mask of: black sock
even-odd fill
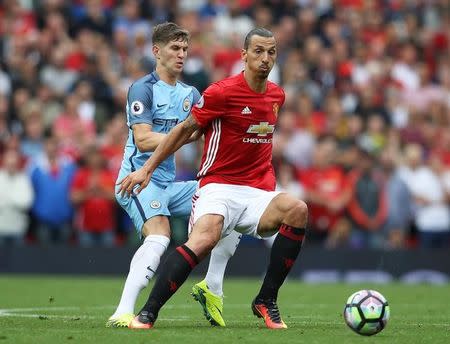
[[[153,314],[155,320],[156,320],[159,310],[170,298],[185,281],[194,267],[197,265],[198,261],[197,257],[187,246],[183,245],[176,248],[167,258],[154,285],[147,301],[141,311],[147,311]]]
[[[296,259],[300,251],[305,235],[305,228],[297,228],[283,224],[280,227],[280,228],[271,250],[270,262],[261,288],[257,298],[263,300],[271,298],[277,299],[278,291],[295,262]]]

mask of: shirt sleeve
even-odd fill
[[[212,84],[205,90],[202,96],[192,110],[192,115],[201,127],[205,127],[212,121],[217,118],[221,116],[225,113],[225,98],[223,88],[217,84]]]
[[[193,100],[192,102],[194,105],[198,103],[201,97],[200,92],[194,87],[192,87],[193,95]]]
[[[152,109],[153,97],[153,90],[149,87],[145,85],[139,84],[133,84],[130,88],[128,93],[127,100],[127,108],[128,124],[130,128],[134,124],[142,123],[146,123],[152,125],[153,113]]]

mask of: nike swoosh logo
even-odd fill
[[[204,295],[205,293],[201,288],[199,291],[202,296],[205,300],[205,306],[206,304],[206,299]],[[217,306],[212,304],[211,306],[212,306],[218,311],[221,316],[222,316],[222,312],[220,310]]]
[[[166,105],[168,104],[157,104],[158,109],[159,108]]]
[[[147,270],[151,271],[154,275],[155,273],[155,271],[154,270],[149,267],[151,266],[147,266]],[[146,275],[146,277],[145,275],[146,279],[150,280],[152,278],[150,276]]]
[[[222,314],[222,313],[218,307],[214,305],[213,305],[217,310],[218,311],[221,316]]]

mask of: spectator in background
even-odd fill
[[[114,188],[116,176],[107,169],[105,162],[97,147],[91,146],[87,148],[83,157],[84,166],[77,170],[71,187],[70,196],[71,200],[76,207],[76,225],[81,246],[86,247],[99,246],[112,247],[114,244],[114,230],[116,226],[114,212],[116,208],[114,198],[115,200]]]
[[[406,91],[413,91],[417,90],[420,86],[420,77],[415,65],[417,61],[417,49],[415,45],[411,42],[404,42],[400,48],[397,60],[394,64],[392,68],[391,75],[392,79],[398,84],[400,88]]]
[[[383,118],[380,114],[376,113],[371,113],[367,119],[367,128],[365,132],[361,134],[359,138],[359,142],[364,148],[370,152],[377,153],[382,151],[386,144],[386,126]]]
[[[40,84],[36,86],[36,99],[41,105],[42,109],[41,113],[43,117],[43,123],[45,130],[50,129],[53,123],[58,116],[63,110],[63,106],[52,91],[50,87],[44,84]]]
[[[79,160],[82,148],[92,143],[95,139],[96,130],[94,121],[87,118],[81,118],[79,113],[80,103],[80,99],[78,95],[72,93],[65,98],[65,105],[64,112],[60,114],[53,124],[53,134],[58,139],[58,143],[61,144],[62,152],[75,160]]]
[[[296,170],[295,166],[290,163],[286,161],[282,160],[276,167],[276,174],[278,178],[276,186],[276,190],[290,193],[290,194],[298,199],[304,199],[304,189],[302,185],[296,178]]]
[[[48,87],[52,92],[54,94],[58,96],[64,96],[68,92],[70,88],[78,78],[78,74],[76,71],[67,69],[64,64],[67,53],[67,48],[62,45],[58,45],[53,47],[51,51],[50,59],[46,65],[40,70],[40,82]]]
[[[86,1],[85,6],[79,10],[79,16],[78,20],[75,25],[77,30],[84,29],[88,29],[95,32],[102,34],[106,37],[111,38],[112,34],[112,19],[110,11],[103,7],[101,0],[89,0],[91,1]]]
[[[5,96],[0,95],[0,154],[2,153],[4,149],[6,144],[6,140],[9,138],[10,134],[8,119],[8,114],[9,106],[7,97]]]
[[[280,113],[276,129],[273,140],[274,144],[274,150],[273,155],[275,160],[280,158],[289,162],[298,168],[305,168],[310,167],[315,143],[315,136],[310,131],[297,128],[297,116],[291,111],[285,111]]]
[[[6,96],[10,94],[11,92],[11,80],[8,74],[3,69],[1,63],[0,66],[0,96],[6,95],[4,96]]]
[[[3,244],[12,245],[19,245],[23,243],[29,220],[28,215],[28,211],[31,206],[33,199],[33,189],[29,177],[21,170],[20,163],[20,156],[19,152],[9,149],[3,155],[2,164],[0,169],[0,246]]]
[[[384,173],[386,181],[387,213],[387,218],[385,224],[382,229],[386,237],[385,247],[393,249],[404,248],[408,234],[408,230],[412,221],[412,213],[413,207],[411,195],[406,184],[401,178],[396,163],[398,156],[392,149],[385,149],[380,154],[380,163]]]
[[[31,210],[34,221],[36,233],[38,240],[41,244],[56,243],[67,243],[70,237],[71,231],[71,225],[73,210],[69,197],[70,186],[77,166],[66,157],[59,156],[58,147],[58,140],[54,137],[49,137],[45,139],[44,148],[44,152],[33,160],[29,167],[29,171],[35,195],[34,203]]]
[[[151,52],[151,44],[150,40],[152,29],[151,22],[142,18],[140,14],[139,2],[134,0],[124,0],[113,22],[113,32],[122,31],[126,32],[128,47],[132,52],[146,56]]]
[[[120,113],[116,113],[108,123],[99,141],[99,149],[107,166],[111,173],[117,174],[120,168],[123,157],[123,148],[128,136],[128,129],[125,122],[123,120],[123,115]]]
[[[413,198],[414,208],[414,219],[418,232],[419,243],[421,247],[427,248],[448,247],[450,236],[450,214],[443,185],[439,176],[430,166],[425,165],[423,148],[417,144],[407,144],[404,150],[405,164],[400,170],[400,175],[406,184]]]
[[[103,132],[109,118],[107,110],[103,104],[99,102],[94,100],[94,89],[92,88],[92,84],[85,80],[80,80],[76,85],[74,89],[74,94],[78,95],[79,103],[77,111],[82,122],[95,127],[96,131]]]
[[[214,28],[219,38],[219,39],[226,40],[235,34],[237,40],[242,41],[246,34],[254,27],[252,19],[241,10],[240,5],[238,0],[232,0],[228,2],[226,10],[218,12],[214,19]]]
[[[381,248],[383,245],[383,234],[380,230],[387,217],[388,209],[384,177],[381,171],[375,169],[376,157],[369,151],[360,147],[358,163],[357,167],[350,172],[348,177],[349,181],[349,187],[352,191],[352,195],[348,207],[348,214],[353,226],[350,238],[350,245],[355,248]]]
[[[21,127],[20,121],[22,120],[21,116],[25,105],[29,103],[31,99],[31,92],[28,88],[24,87],[18,87],[13,94],[11,105],[9,108],[9,125],[11,129],[12,133],[17,134],[20,130],[20,125]]]
[[[24,108],[22,115],[23,131],[20,147],[21,152],[26,159],[29,160],[41,154],[43,150],[44,132],[44,126],[42,112],[42,104],[37,101],[30,101]]]
[[[309,211],[309,225],[311,229],[309,237],[311,241],[319,242],[323,244],[328,240],[329,235],[333,235],[332,246],[345,240],[349,229],[344,214],[347,205],[352,194],[347,182],[346,176],[342,167],[335,164],[335,158],[337,154],[337,148],[336,141],[333,137],[329,136],[319,140],[315,148],[311,167],[300,171],[299,175],[299,179],[305,189],[305,198],[307,202]]]

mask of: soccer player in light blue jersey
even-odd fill
[[[129,134],[120,171],[118,177],[119,181],[132,172],[141,168],[164,137],[176,124],[186,119],[192,107],[201,98],[198,89],[178,81],[188,52],[189,33],[173,23],[165,23],[155,26],[153,34],[153,53],[156,59],[156,70],[133,83],[128,92],[126,111]],[[116,194],[117,201],[128,213],[143,241],[132,259],[120,302],[116,310],[106,323],[107,327],[127,327],[134,317],[134,306],[140,291],[147,286],[158,266],[162,255],[166,250],[170,241],[169,216],[186,217],[190,215],[193,195],[197,188],[197,181],[175,182],[175,156],[171,155],[159,165],[152,176],[149,186],[137,195],[130,197]],[[229,258],[233,255],[240,240],[240,235],[235,232],[219,242],[212,254],[209,268],[205,280],[194,288],[194,297],[199,298],[207,318],[213,325],[225,326],[222,316],[222,286],[224,272]],[[203,132],[196,132],[191,136],[192,142],[201,136]]]

